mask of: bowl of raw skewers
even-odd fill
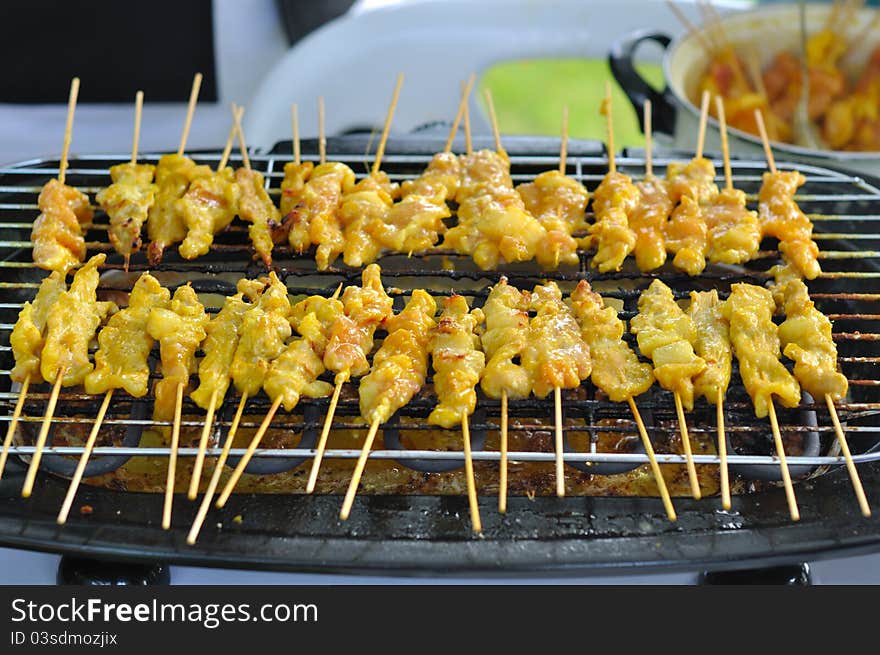
[[[777,4],[721,16],[709,6],[699,27],[671,4],[671,10],[679,14],[686,31],[676,39],[655,32],[642,31],[628,35],[615,44],[610,55],[611,66],[617,80],[641,115],[644,99],[653,100],[655,130],[670,137],[674,148],[692,149],[697,139],[700,98],[704,90],[723,99],[734,154],[757,155],[762,147],[755,112],[761,112],[773,148],[787,159],[839,166],[876,174],[880,169],[880,10],[863,7],[863,0],[837,0],[831,4]],[[661,93],[648,86],[633,64],[637,49],[648,40],[664,46],[663,67],[666,87]],[[713,101],[706,146],[718,148],[720,139]],[[805,90],[802,80],[809,80]]]

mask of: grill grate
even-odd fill
[[[817,306],[834,320],[841,367],[851,384],[849,399],[838,406],[858,464],[879,460],[877,416],[880,406],[880,294],[872,293],[873,279],[880,276],[880,189],[863,179],[815,166],[779,163],[780,169],[797,168],[808,178],[796,199],[815,224],[823,274],[809,285]],[[8,423],[17,394],[8,377],[12,362],[9,333],[23,302],[32,297],[44,273],[30,264],[29,236],[41,185],[57,172],[58,161],[40,159],[0,169],[0,402],[7,408],[2,422]],[[169,288],[190,281],[213,311],[225,295],[233,293],[237,278],[265,273],[262,264],[253,261],[245,225],[237,221],[217,238],[210,255],[188,263],[171,248],[159,268],[150,269],[142,252],[132,258],[128,275],[106,239],[106,217],[99,213],[86,238],[90,253],[109,253],[98,294],[110,298],[128,290],[141,271],[150,270]],[[580,266],[544,273],[527,264],[509,266],[503,273],[521,289],[552,278],[567,292],[583,277],[605,296],[619,301],[622,319],[633,317],[639,292],[658,276],[682,299],[692,290],[715,288],[725,298],[732,282],[766,283],[769,269],[778,259],[774,241],[767,239],[758,258],[744,267],[710,266],[700,278],[690,278],[669,266],[648,275],[636,270],[630,258],[622,272],[601,275],[589,267],[590,253],[581,253]],[[599,434],[633,434],[636,428],[625,405],[607,402],[588,384],[563,393],[567,435],[583,442],[563,455],[567,463],[598,473],[605,464],[636,466],[648,461],[644,453],[629,451],[601,452]],[[394,255],[380,259],[384,281],[399,310],[409,289],[422,287],[444,296],[455,290],[479,306],[502,273],[476,270],[468,258],[437,249],[408,258]],[[793,473],[804,475],[818,467],[842,465],[825,404],[806,398],[798,409],[778,412],[784,436],[796,452],[788,457]],[[770,454],[769,425],[756,421],[736,371],[725,404],[727,432],[736,449],[727,460],[745,478],[767,479],[779,461]],[[158,426],[148,419],[152,396],[140,400],[115,402],[104,423],[113,435],[109,444],[96,446],[85,477],[107,473],[124,464],[130,456],[168,457],[168,447],[139,445],[142,430]],[[457,431],[448,431],[443,450],[389,448],[389,443],[401,443],[400,434],[441,433],[423,420],[435,402],[429,379],[425,389],[385,427],[385,446],[371,452],[372,460],[391,460],[420,471],[425,462],[463,463],[463,451],[453,446]],[[256,473],[291,469],[313,455],[314,439],[323,419],[328,399],[303,400],[298,410],[275,421],[293,440],[259,449],[247,470]],[[340,265],[318,273],[309,254],[301,258],[285,247],[275,248],[275,268],[294,295],[331,294],[340,282],[359,284],[360,271]],[[656,387],[637,400],[655,439],[673,444],[678,431],[671,394]],[[92,196],[109,182],[109,166],[126,158],[118,155],[87,155],[71,159],[66,181]],[[100,399],[64,388],[53,423],[60,433],[90,427]],[[552,399],[510,401],[511,434],[547,431],[552,419]],[[607,159],[583,144],[571,143],[567,172],[593,190],[606,172]],[[382,168],[397,182],[420,175],[438,144],[428,141],[419,154],[401,154],[391,141]],[[26,457],[32,453],[32,428],[41,421],[49,387],[33,386],[21,418],[20,434],[11,452]],[[512,177],[517,184],[558,165],[556,156],[520,152],[511,144]],[[500,403],[481,397],[471,425],[475,445],[486,444],[486,434],[498,431]],[[251,165],[265,174],[268,191],[277,199],[287,155],[252,154]],[[764,166],[762,162],[733,161],[734,182],[754,204]],[[64,475],[73,470],[80,446],[49,445],[41,467]],[[349,389],[340,400],[334,431],[365,429],[358,416],[356,391]],[[715,436],[714,409],[702,402],[687,416],[691,434],[709,441]],[[346,162],[362,178],[373,160],[350,147],[332,147],[328,159]],[[252,399],[241,430],[255,429],[269,404],[265,396]],[[539,449],[510,451],[511,462],[552,462],[554,453]],[[228,398],[214,422],[219,443],[229,427],[237,398]],[[202,412],[187,400],[181,428],[194,434],[202,427]],[[637,178],[645,173],[642,157],[618,157],[617,168]],[[329,447],[324,457],[341,461],[358,457],[359,448]],[[481,445],[473,451],[474,461],[497,462],[499,452]],[[658,448],[657,459],[662,464],[683,464],[684,456]],[[710,451],[693,456],[697,464],[717,465],[720,460]],[[213,152],[194,155],[196,162],[215,166],[221,155]],[[654,157],[658,173],[673,159]],[[193,458],[197,448],[181,447],[179,456]],[[245,449],[233,448],[229,464],[234,465]],[[155,163],[159,155],[143,155],[139,160]],[[306,144],[304,159],[316,159]],[[220,448],[210,447],[207,455],[219,456]]]

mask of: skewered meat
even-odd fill
[[[680,202],[682,197],[689,196],[701,205],[709,204],[717,198],[719,190],[715,182],[715,169],[711,160],[696,157],[688,162],[671,162],[667,168],[667,179],[670,199],[675,203]]]
[[[373,359],[373,365],[369,374],[362,378],[359,388],[361,414],[367,422],[385,422],[400,408],[407,404],[423,385],[427,372],[427,346],[435,326],[436,303],[428,293],[422,290],[415,290],[403,311],[387,320],[386,325],[389,333]]]
[[[439,153],[434,159],[424,174],[408,186],[404,182],[405,194],[400,201],[393,204],[386,213],[381,225],[377,224],[378,232],[373,232],[374,237],[378,239],[384,247],[396,252],[410,253],[428,249],[437,243],[440,236],[447,230],[443,220],[451,215],[446,201],[454,191],[457,181],[452,172],[458,168],[449,167],[439,168],[432,171],[431,166],[447,153]]]
[[[284,165],[284,177],[281,184],[281,195],[280,206],[281,222],[276,228],[272,229],[272,239],[275,244],[280,244],[288,241],[293,215],[302,199],[308,181],[314,168],[313,162],[302,162],[298,164],[293,160]]]
[[[324,371],[323,357],[331,328],[338,317],[343,314],[343,303],[337,299],[312,296],[295,305],[291,313],[291,320],[301,337],[293,340],[276,359],[271,362],[264,383],[264,389],[273,402],[279,399],[286,411],[290,412],[295,408],[302,396],[315,398],[329,395],[334,387],[318,378]]]
[[[338,214],[343,230],[340,246],[329,251],[327,263],[318,262],[319,269],[328,265],[338,254],[342,253],[346,264],[353,267],[358,267],[376,260],[380,254],[383,246],[379,237],[383,230],[385,216],[393,206],[393,195],[397,192],[396,185],[392,185],[386,173],[379,171],[358,181],[350,191],[343,196]]]
[[[148,357],[155,341],[147,331],[147,323],[153,308],[167,308],[171,294],[150,274],[144,273],[139,277],[130,294],[128,307],[113,315],[98,335],[98,349],[95,355],[95,368],[85,377],[85,391],[90,394],[100,394],[112,389],[122,388],[133,397],[141,397],[147,394],[150,371]]]
[[[779,250],[785,260],[790,262],[807,279],[814,279],[822,272],[817,260],[819,251],[812,237],[812,223],[800,209],[794,199],[797,189],[807,181],[799,171],[788,171],[766,172],[763,176],[763,183],[759,193],[759,216],[763,235],[779,238]]]
[[[783,288],[785,320],[779,327],[779,336],[784,355],[794,361],[794,374],[803,389],[810,393],[817,400],[823,399],[828,393],[834,401],[844,400],[848,390],[848,380],[838,371],[837,358],[837,349],[832,336],[832,324],[826,316],[816,309],[809,295],[806,285],[800,280],[791,280],[784,284]]]
[[[635,212],[640,202],[640,191],[628,176],[618,172],[609,172],[594,192],[593,199],[593,209],[596,219],[594,224],[589,227],[591,241],[597,248],[591,264],[601,272],[616,271],[620,269],[625,259],[634,249],[636,242],[636,234],[629,226],[629,216]]]
[[[238,211],[238,204],[240,193],[235,174],[230,166],[199,178],[192,181],[188,189],[178,204],[178,209],[185,221],[187,233],[179,248],[180,255],[186,259],[193,259],[208,253],[215,235],[228,227]]]
[[[629,226],[635,234],[634,252],[638,269],[645,272],[661,267],[666,262],[666,253],[665,232],[667,221],[674,207],[673,203],[669,196],[669,189],[666,181],[653,175],[649,175],[636,184],[640,194],[640,200],[637,206],[629,215]]]
[[[38,205],[41,212],[34,222],[31,235],[33,246],[33,260],[36,267],[65,273],[82,263],[86,253],[86,247],[83,235],[83,226],[91,222],[93,213],[87,196],[76,189],[62,183],[55,178],[44,184],[38,199]]]
[[[166,247],[182,241],[187,235],[186,223],[178,201],[184,196],[192,181],[210,175],[212,171],[208,166],[195,164],[190,158],[175,154],[166,154],[161,157],[155,171],[155,181],[158,188],[154,202],[149,211],[147,226],[148,236],[151,242],[148,248],[148,257],[151,265],[157,266],[161,260]]]
[[[239,339],[230,368],[230,374],[238,392],[250,396],[256,395],[262,387],[270,362],[281,354],[285,343],[292,331],[288,318],[291,309],[286,286],[272,270],[269,275],[269,284],[254,304],[244,315],[239,332]]]
[[[671,253],[676,253],[673,262],[674,266],[692,276],[698,275],[705,269],[708,246],[708,228],[704,215],[704,210],[692,196],[682,196],[680,204],[676,207],[666,228],[667,246]]]
[[[506,277],[502,277],[492,289],[482,309],[485,315],[486,329],[481,338],[483,350],[488,361],[481,382],[482,389],[489,397],[500,398],[505,391],[510,398],[527,398],[531,390],[531,385],[527,371],[518,363],[514,363],[514,359],[520,357],[528,339],[530,295],[509,285]]]
[[[589,377],[591,372],[591,357],[589,348],[581,336],[581,331],[572,311],[562,300],[561,292],[555,283],[536,286],[531,295],[531,307],[537,313],[530,323],[527,340],[522,353],[522,367],[528,372],[533,393],[540,398],[545,397],[556,388],[577,388],[581,382]]]
[[[162,371],[162,379],[157,382],[154,389],[155,397],[153,413],[153,421],[168,421],[173,419],[176,406],[177,385],[188,385],[190,374],[196,371],[195,353],[206,336],[206,328],[209,318],[192,287],[188,284],[177,288],[168,307],[153,307],[147,321],[147,334],[159,342]]]
[[[761,239],[761,230],[757,213],[746,208],[746,197],[744,192],[731,188],[724,188],[714,202],[704,207],[703,211],[708,231],[708,259],[714,263],[741,264],[750,260],[757,254]]]
[[[153,182],[156,167],[150,164],[138,164],[129,162],[111,167],[110,173],[113,184],[97,193],[96,200],[109,217],[109,239],[117,253],[127,257],[141,249],[141,232],[155,199],[158,188]]]
[[[589,197],[587,189],[576,180],[563,174],[556,169],[540,173],[533,182],[517,186],[517,191],[523,199],[526,210],[536,218],[547,231],[547,240],[545,246],[538,250],[538,263],[546,269],[556,269],[561,264],[577,265],[579,261],[574,233],[587,230],[585,212]]]
[[[651,365],[639,361],[637,355],[622,339],[626,327],[613,307],[605,306],[602,297],[592,289],[586,280],[581,280],[570,297],[570,303],[581,329],[581,336],[590,348],[592,364],[591,380],[595,386],[604,391],[613,402],[621,402],[644,393],[653,385],[654,377]]]
[[[428,197],[442,196],[443,202],[456,196],[459,186],[462,170],[460,158],[449,152],[442,152],[435,154],[423,173],[417,179],[404,181],[401,186],[401,197],[405,198],[412,193]]]
[[[485,354],[479,350],[480,338],[474,331],[484,320],[483,312],[479,309],[469,310],[466,298],[456,294],[447,298],[433,337],[429,344],[428,350],[431,355],[434,372],[434,386],[438,399],[438,404],[428,417],[429,423],[450,428],[461,422],[463,416],[472,414],[476,406],[476,388],[485,367]]]
[[[772,319],[775,307],[771,291],[753,285],[738,283],[732,286],[730,295],[722,307],[722,314],[729,321],[731,342],[739,364],[740,375],[746,389],[753,401],[756,417],[762,418],[767,416],[773,396],[777,396],[785,407],[796,407],[800,400],[800,389],[795,379],[780,361],[780,346],[777,327]]]
[[[688,410],[693,409],[694,391],[694,378],[704,371],[706,364],[703,358],[696,355],[693,346],[697,337],[695,325],[690,316],[684,313],[675,301],[671,289],[661,281],[655,279],[641,295],[638,302],[639,312],[631,321],[632,331],[636,334],[640,352],[653,361],[655,377],[663,388],[679,394],[684,407]]]
[[[98,269],[107,258],[103,253],[90,258],[75,274],[69,289],[61,293],[48,311],[45,343],[41,355],[40,369],[43,380],[52,383],[63,370],[62,386],[73,386],[81,384],[93,368],[89,355],[89,345],[102,321],[117,309],[114,303],[97,301],[96,291],[100,280]]]
[[[342,296],[344,314],[337,317],[330,331],[328,343],[324,352],[323,362],[326,369],[336,374],[336,383],[366,374],[369,370],[369,363],[367,357],[372,350],[375,330],[393,313],[393,301],[384,290],[381,280],[379,265],[371,264],[362,271],[362,287],[350,286],[345,289]]]
[[[342,197],[351,190],[355,183],[354,172],[346,165],[330,161],[314,168],[302,193],[301,200],[291,212],[289,242],[292,248],[301,253],[314,244],[318,246],[316,257],[319,269],[326,269],[330,262],[343,252],[345,244],[338,213]]]
[[[703,292],[691,292],[691,302],[688,313],[696,329],[696,337],[693,343],[695,353],[705,361],[706,368],[694,378],[694,393],[697,397],[702,396],[713,405],[717,402],[719,389],[724,396],[729,384],[731,374],[732,352],[729,333],[729,325],[722,313],[722,304],[716,290]]]
[[[458,225],[445,232],[443,245],[462,254],[471,255],[478,266],[484,270],[494,270],[503,259],[509,263],[532,260],[542,247],[546,248],[547,233],[543,227],[525,208],[524,202],[514,188],[510,174],[510,161],[506,153],[482,150],[462,157],[462,178],[456,197],[458,204]]]
[[[268,269],[272,264],[273,236],[281,227],[281,213],[275,206],[265,189],[263,176],[256,170],[245,168],[239,168],[235,173],[235,177],[240,193],[238,204],[238,212],[241,218],[250,223],[248,230],[250,239],[257,253]]]
[[[241,327],[245,313],[254,307],[253,302],[257,300],[265,285],[264,281],[242,279],[237,286],[238,294],[226,298],[222,308],[206,327],[207,336],[202,347],[205,355],[201,361],[198,370],[200,383],[198,388],[192,392],[191,397],[198,407],[208,409],[212,395],[216,392],[218,399],[222,399],[227,392],[230,382],[230,373],[234,356],[239,342]],[[245,296],[251,301],[247,303]]]
[[[40,369],[40,356],[43,348],[48,314],[66,287],[64,274],[54,270],[49,276],[43,279],[33,302],[25,302],[11,333],[10,342],[15,361],[15,365],[10,374],[10,378],[16,382],[23,383],[26,379],[37,380]]]

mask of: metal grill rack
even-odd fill
[[[875,284],[880,275],[880,188],[863,179],[820,167],[781,163],[780,169],[798,168],[807,178],[796,199],[815,224],[823,274],[808,285],[817,306],[833,320],[842,370],[850,380],[850,397],[837,407],[852,444],[856,463],[877,462],[880,403],[880,297]],[[32,297],[44,273],[31,266],[29,236],[41,185],[57,173],[58,161],[40,159],[0,169],[0,402],[5,408],[3,421],[8,423],[17,394],[8,377],[12,362],[9,333],[23,302]],[[601,275],[589,267],[591,252],[582,252],[579,267],[544,273],[530,264],[510,266],[503,271],[514,285],[526,289],[548,278],[557,281],[566,293],[583,277],[605,296],[621,303],[621,318],[632,318],[640,291],[659,276],[683,299],[690,290],[716,288],[724,298],[733,282],[765,283],[778,256],[773,242],[766,239],[759,257],[744,267],[709,266],[701,277],[691,278],[667,266],[652,274],[639,273],[630,259],[622,272]],[[579,389],[563,393],[567,436],[590,435],[583,448],[567,447],[566,463],[592,473],[625,471],[648,461],[641,451],[599,452],[598,433],[635,433],[627,407],[604,400],[588,382]],[[478,271],[469,259],[440,249],[407,257],[392,255],[380,259],[384,281],[399,310],[408,291],[421,286],[441,296],[455,290],[479,306],[502,271]],[[217,238],[210,254],[194,261],[181,260],[173,247],[154,273],[169,288],[190,281],[203,298],[234,293],[235,280],[265,273],[263,265],[253,260],[245,226],[237,221]],[[755,418],[736,371],[725,404],[727,431],[733,448],[728,460],[734,471],[748,479],[777,479],[778,459],[772,456],[768,424]],[[788,459],[794,474],[802,476],[841,464],[825,404],[806,398],[798,409],[779,411],[783,434],[795,451]],[[435,401],[429,380],[424,390],[385,427],[385,447],[370,454],[372,459],[389,460],[424,472],[461,468],[464,456],[460,448],[408,450],[399,445],[399,432],[439,431],[423,421]],[[119,398],[104,423],[115,436],[96,447],[85,477],[113,471],[134,455],[168,457],[169,448],[138,446],[142,430],[150,426],[151,397],[133,402]],[[328,401],[303,399],[300,408],[277,423],[299,439],[284,447],[268,446],[257,451],[247,472],[266,473],[289,470],[310,458]],[[299,257],[284,246],[274,252],[275,268],[293,294],[331,294],[339,283],[359,284],[360,271],[341,265],[318,273],[309,252]],[[133,256],[128,275],[106,239],[106,217],[99,213],[88,235],[89,254],[108,252],[99,294],[107,298],[128,290],[141,272],[149,268],[143,253]],[[656,387],[637,401],[650,423],[649,431],[660,443],[657,458],[661,464],[683,464],[683,456],[662,447],[677,434],[671,394]],[[382,166],[396,182],[419,175],[439,143],[421,138],[415,146],[405,140],[390,141]],[[124,155],[91,155],[72,158],[66,180],[92,197],[109,182],[108,166],[128,158]],[[61,431],[90,425],[99,401],[77,389],[63,389],[53,425]],[[589,144],[571,144],[567,171],[593,191],[607,170],[607,158]],[[472,423],[475,461],[498,462],[500,453],[484,446],[487,434],[498,430],[500,404],[481,396]],[[552,399],[510,401],[511,432],[547,430],[552,421]],[[556,143],[548,139],[542,155],[510,145],[513,179],[517,184],[558,165]],[[12,453],[26,457],[32,453],[32,429],[41,419],[49,388],[32,387]],[[287,154],[251,154],[251,165],[265,174],[268,191],[277,199]],[[763,162],[733,161],[734,184],[754,202],[765,167]],[[66,475],[73,470],[80,446],[57,445],[46,448],[42,468]],[[331,143],[328,159],[346,162],[362,177],[373,159],[342,140]],[[342,397],[333,430],[362,429],[354,390]],[[714,438],[714,409],[701,402],[687,418],[692,435]],[[555,456],[550,450],[510,451],[512,462],[552,462]],[[243,428],[255,428],[269,404],[265,397],[252,398]],[[617,159],[619,169],[636,177],[644,175],[644,159],[626,155]],[[216,420],[219,442],[228,428],[236,398],[228,398]],[[181,428],[195,430],[201,427],[201,411],[188,402]],[[324,456],[329,459],[353,459],[360,450],[331,447]],[[220,153],[194,154],[195,161],[215,166]],[[695,454],[697,464],[718,465],[715,454]],[[316,159],[314,144],[305,143],[304,159]],[[658,174],[671,159],[654,157]],[[197,449],[183,446],[180,457],[195,456]],[[229,461],[233,466],[245,450],[235,448]],[[140,161],[157,162],[158,155],[142,155]],[[219,456],[219,447],[210,447],[207,455]]]

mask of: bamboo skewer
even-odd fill
[[[701,100],[701,110],[697,145],[695,155],[695,159],[699,159],[703,157],[704,147],[709,105],[710,95],[708,91],[704,91]]]
[[[245,453],[235,468],[216,503],[216,508],[221,508],[225,505],[233,490],[253,456],[266,432],[270,426],[271,422],[281,405],[283,398],[280,394],[273,402],[263,420],[257,431],[254,435]]]
[[[177,457],[178,453],[183,395],[185,384],[181,382],[177,385],[174,417],[173,421],[165,492],[163,505],[162,526],[163,530],[168,530],[171,526],[172,504],[175,485]]]
[[[243,164],[246,170],[251,171],[251,166],[249,156],[241,121],[244,111],[243,107],[238,108],[238,111],[236,111],[233,104],[234,132],[238,137],[241,155]]]
[[[769,169],[773,173],[777,172],[775,161],[766,130],[762,112],[757,108],[754,113],[759,133],[761,137]]]
[[[207,410],[205,421],[199,442],[197,455],[195,460],[187,496],[189,500],[195,500],[198,493],[198,487],[201,476],[207,446],[212,427],[218,399],[218,390],[216,387],[212,392]]]
[[[677,518],[667,487],[655,455],[650,439],[635,401],[631,397],[627,400],[636,423],[645,450],[666,512],[669,520],[675,522]]]
[[[65,183],[69,152],[72,133],[72,129],[80,82],[79,77],[74,77],[71,82],[63,143],[61,158],[59,169],[58,181],[63,184]]]
[[[454,141],[458,131],[459,125],[463,119],[469,97],[475,81],[475,75],[471,74],[468,79],[466,84],[462,92],[460,103],[448,136],[444,149],[445,154],[451,152]]]
[[[707,56],[713,56],[714,50],[712,46],[700,32],[698,28],[693,24],[679,7],[671,0],[667,0],[667,4],[672,12],[680,21],[690,35],[694,36],[704,50]]]
[[[609,173],[616,173],[616,167],[615,150],[614,143],[613,112],[611,90],[610,82],[606,82],[605,96],[602,103],[600,112],[606,116],[607,133],[608,165]]]
[[[43,452],[48,436],[48,434],[57,404],[59,395],[66,369],[63,368],[59,370],[50,395],[45,414],[38,437],[35,444],[35,450],[32,456],[22,489],[22,497],[26,498],[30,497]]]
[[[486,101],[494,138],[496,150],[499,154],[505,152],[501,140],[500,131],[491,91],[487,88],[484,93]]]
[[[720,96],[716,96],[716,107],[720,128],[721,143],[725,178],[725,188],[732,191],[733,187],[731,164],[728,139],[725,110],[723,102]]]
[[[465,136],[465,148],[466,154],[470,155],[473,151],[472,146],[472,141],[470,119],[469,108],[467,102],[465,102],[464,107],[463,117]]]
[[[559,173],[563,175],[566,173],[568,136],[569,126],[569,110],[567,105],[563,109],[560,150],[559,163]]]
[[[332,424],[342,387],[349,378],[348,374],[337,376],[333,393],[319,440],[317,445],[315,454],[310,471],[306,487],[306,493],[310,494],[314,492],[320,467],[322,461]]]
[[[67,519],[77,491],[85,471],[87,464],[114,393],[114,389],[109,389],[106,393],[95,419],[94,425],[84,446],[83,452],[81,456],[72,478],[64,501],[58,515],[57,520],[58,525],[64,525]]]
[[[373,165],[371,171],[371,175],[376,175],[380,170],[381,162],[383,157],[393,118],[399,98],[400,92],[404,80],[404,76],[401,72],[397,78],[392,96],[392,99],[387,112],[382,135],[378,145]]]
[[[318,116],[319,148],[319,158],[320,164],[324,164],[326,161],[326,145],[325,122],[325,114],[324,97],[319,95],[318,100]]]
[[[241,398],[220,455],[215,465],[214,471],[192,526],[186,540],[190,546],[195,543],[208,511],[214,494],[216,490],[235,437],[248,396],[245,392]]]
[[[188,104],[187,112],[177,154],[182,156],[184,152],[188,137],[197,101],[202,80],[202,73],[196,73],[194,77]]]
[[[217,173],[227,165],[240,124],[240,119],[244,112],[244,108],[231,103],[231,108],[233,116],[233,124],[231,128],[220,160],[217,166]],[[242,152],[243,162],[246,162],[246,168],[250,170],[250,165],[249,160],[246,156],[244,147],[242,147]]]
[[[137,156],[139,143],[140,129],[142,116],[143,98],[144,96],[143,91],[139,90],[136,94],[135,103],[135,117],[132,148],[131,159],[130,163],[134,165],[137,163]]]
[[[506,513],[507,507],[508,465],[508,398],[507,391],[503,390],[501,396],[500,442],[499,496],[499,503],[498,508],[500,513]]]
[[[339,516],[340,520],[346,520],[349,518],[363,472],[374,440],[380,425],[380,419],[376,418],[372,423],[370,427],[357,462],[348,488],[343,503]]]
[[[727,459],[727,450],[725,424],[723,406],[723,392],[720,386],[717,390],[716,403],[716,414],[718,438],[718,451],[720,466],[720,480],[722,508],[726,510],[731,510],[731,497],[728,466]]]
[[[680,429],[680,433],[684,450],[687,471],[692,495],[694,499],[701,499],[701,491],[697,474],[693,458],[692,450],[681,398],[680,394],[676,391],[674,395],[675,406]]]
[[[772,430],[775,448],[779,459],[781,472],[787,500],[792,521],[798,521],[800,517],[792,482],[779,427],[774,403],[771,397],[768,407],[769,416]]]
[[[652,134],[652,104],[651,100],[646,99],[643,105],[644,127],[646,162],[646,177],[653,176]]]
[[[554,401],[555,435],[554,441],[555,459],[556,493],[559,498],[565,497],[565,483],[564,470],[563,447],[562,405],[561,398],[561,387],[554,387]]]
[[[291,108],[292,145],[293,150],[294,162],[298,167],[301,163],[301,154],[299,128],[298,113],[298,107],[296,103],[292,103]]]
[[[467,493],[473,532],[482,533],[482,526],[477,496],[472,456],[471,447],[471,440],[469,426],[469,420],[466,411],[463,411],[461,424],[465,459],[465,469],[467,488]]]
[[[2,479],[9,451],[23,408],[30,382],[30,376],[27,376],[21,386],[16,404],[7,431],[0,454],[0,479]]]
[[[825,398],[840,446],[846,462],[846,466],[850,476],[854,491],[858,500],[862,514],[866,517],[871,516],[871,511],[857,470],[852,458],[851,454],[833,399],[830,394],[826,394]]]

